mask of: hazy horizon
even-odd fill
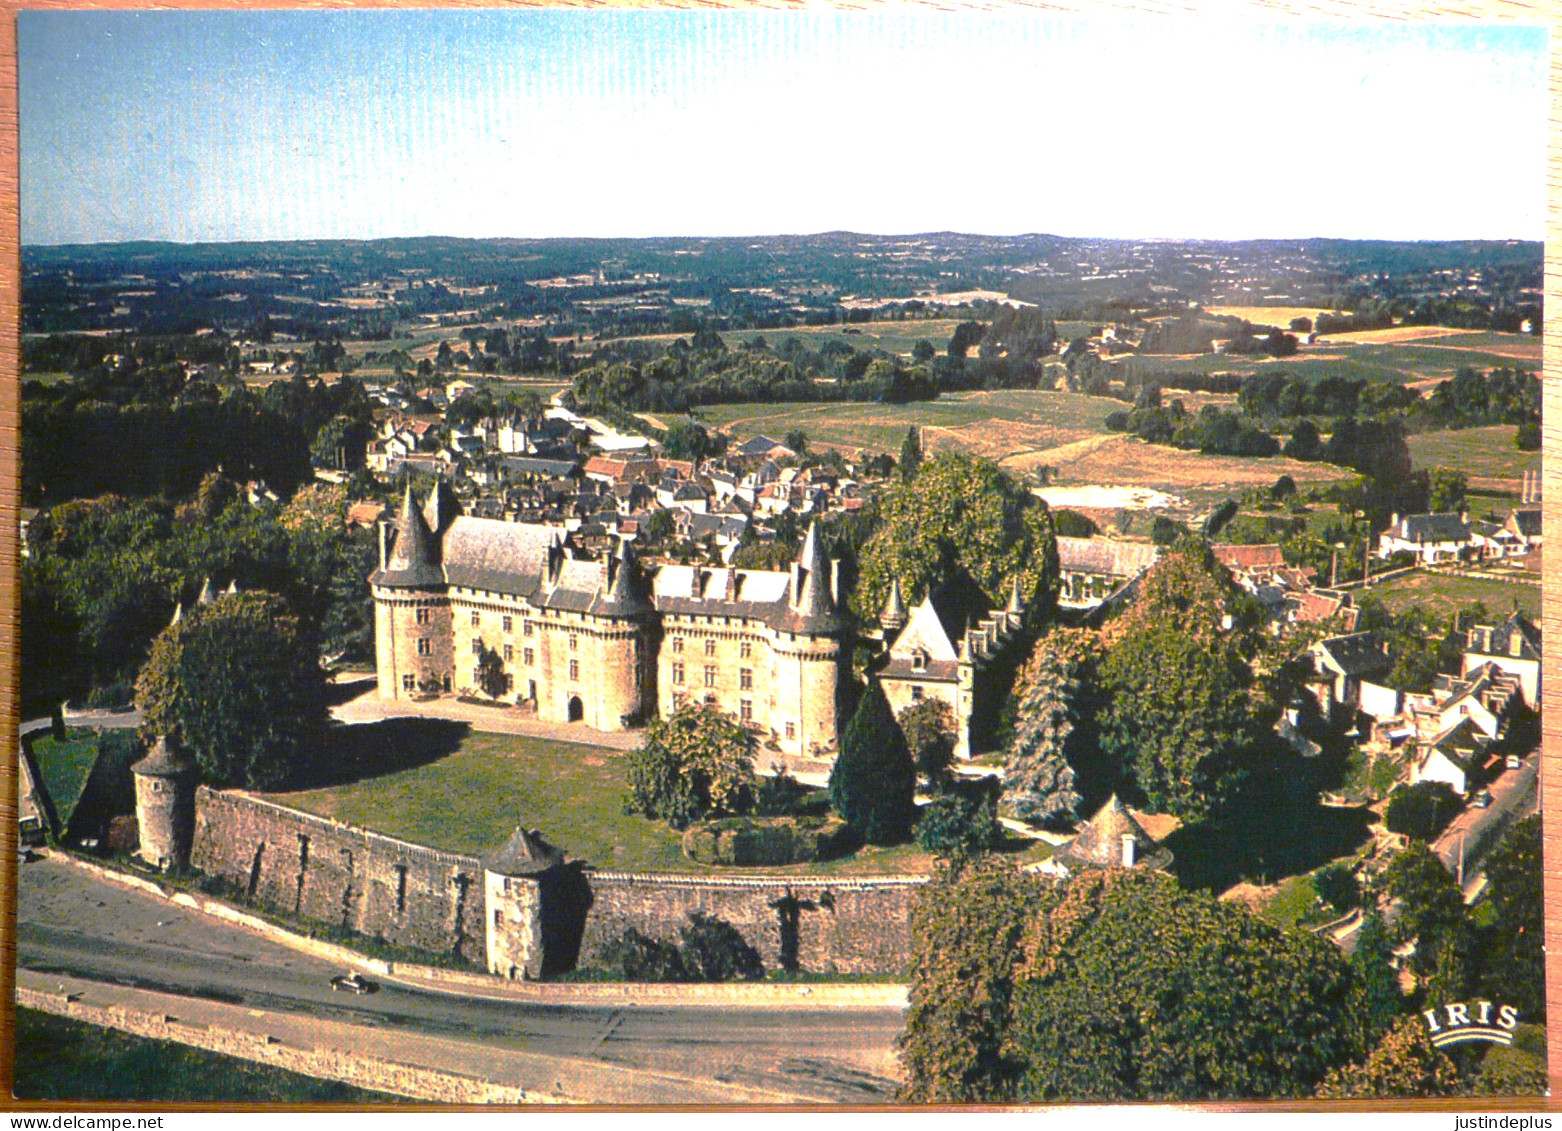
[[[1270,22],[1176,18],[1060,18],[1029,14],[446,11],[20,12],[18,24],[21,220],[24,247],[140,242],[202,243],[350,239],[685,239],[858,234],[1036,235],[1105,240],[1541,240],[1545,234],[1546,29],[1528,26]]]

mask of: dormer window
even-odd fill
[[[913,671],[922,672],[927,669],[928,656],[926,652],[920,649],[917,649],[912,652],[911,662]]]

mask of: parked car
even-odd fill
[[[1523,764],[1523,757],[1514,753],[1507,756],[1505,764],[1507,769],[1513,770],[1522,768]]]
[[[348,974],[336,976],[331,979],[331,984],[334,990],[362,994],[376,992],[379,988],[377,984],[354,972]]]
[[[1483,809],[1490,807],[1493,803],[1493,798],[1491,792],[1487,789],[1482,789],[1477,792],[1472,799],[1471,803],[1474,807]]]

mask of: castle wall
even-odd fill
[[[203,872],[229,880],[262,905],[381,938],[391,943],[435,953],[452,953],[479,964],[485,960],[484,875],[479,861],[404,842],[289,809],[247,794],[201,787],[197,792],[192,864]]]
[[[691,912],[698,911],[730,923],[759,954],[765,968],[861,974],[904,974],[910,952],[910,908],[924,877],[883,877],[818,881],[798,877],[764,878],[691,877],[588,871],[590,898],[580,945],[580,965],[590,965],[600,949],[630,929],[675,943]]]

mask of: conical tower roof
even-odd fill
[[[167,778],[187,777],[196,774],[199,768],[195,762],[183,753],[176,743],[170,742],[166,736],[159,736],[147,756],[132,765],[131,769],[136,775]]]
[[[431,491],[423,507],[423,516],[429,530],[436,538],[440,537],[460,513],[460,507],[450,486],[444,479],[439,479]]]
[[[840,624],[835,608],[831,583],[830,564],[824,555],[816,523],[810,527],[798,560],[801,577],[800,593],[795,594],[795,601],[781,627],[788,631],[812,633],[825,633],[837,630]]]
[[[908,619],[908,614],[904,601],[898,578],[892,577],[890,591],[880,617],[880,624],[886,632],[896,631],[904,627]]]
[[[1068,864],[1104,868],[1123,865],[1123,839],[1131,836],[1134,843],[1134,862],[1138,866],[1164,867],[1170,860],[1170,854],[1160,850],[1159,844],[1146,833],[1114,793],[1102,806],[1075,839],[1058,852],[1059,861]]]
[[[1024,609],[1024,604],[1021,596],[1019,575],[1015,575],[1012,581],[1007,611],[1011,613],[1022,613]]]
[[[204,579],[202,588],[196,599],[196,605],[210,605],[215,601],[216,596],[209,576]]]
[[[649,611],[653,607],[647,595],[646,590],[631,543],[628,539],[621,539],[614,561],[610,565],[611,579],[606,593],[594,611],[605,615],[630,616]]]
[[[394,541],[384,569],[376,571],[370,578],[371,584],[388,587],[415,588],[435,588],[445,585],[445,578],[439,564],[438,544],[430,532],[415,503],[410,483],[405,490],[401,511],[393,527]]]
[[[486,870],[500,875],[515,876],[534,875],[564,862],[562,851],[546,842],[537,830],[528,831],[520,825],[500,850],[483,858],[482,862]]]

